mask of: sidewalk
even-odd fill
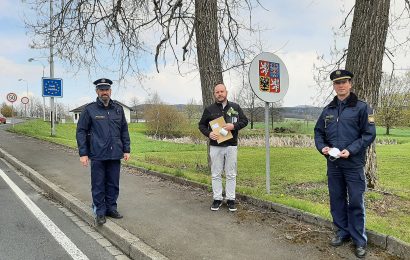
[[[181,185],[147,174],[142,173],[133,168],[123,167],[120,183],[120,196],[118,202],[118,208],[125,218],[118,220],[110,220],[101,228],[96,228],[106,237],[134,258],[142,257],[129,251],[130,245],[125,243],[136,243],[149,258],[190,259],[347,259],[355,259],[352,244],[334,248],[328,245],[328,238],[333,235],[330,230],[300,222],[280,213],[259,209],[241,202],[236,213],[231,213],[224,205],[217,213],[209,210],[212,199],[211,193],[198,188]],[[91,214],[90,169],[81,166],[77,152],[67,148],[32,138],[21,136],[7,132],[0,128],[0,148],[44,177],[69,195],[51,195],[59,200],[76,201],[70,195],[79,200],[80,208],[76,213],[90,223],[92,221]],[[367,259],[385,259],[390,256],[378,248],[369,246]]]

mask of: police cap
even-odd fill
[[[340,70],[333,71],[330,75],[330,79],[334,82],[340,80],[348,79],[352,79],[353,77],[353,73],[347,70],[339,69]]]
[[[93,82],[94,85],[96,85],[96,88],[99,89],[110,89],[112,83],[113,83],[110,79],[102,78],[100,79],[99,79]]]

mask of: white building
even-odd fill
[[[74,123],[78,123],[79,118],[81,113],[86,105],[88,105],[88,103],[81,106],[70,111],[71,112],[73,113],[73,119]],[[123,104],[120,102],[116,101],[116,103],[120,104],[123,108],[125,116],[127,123],[130,123],[131,119],[130,120],[132,108],[128,107],[128,106]]]

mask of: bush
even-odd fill
[[[198,125],[196,124],[188,127],[184,132],[184,136],[188,136],[195,144],[199,144],[207,141],[209,139],[203,135],[198,128]]]
[[[291,122],[290,124],[290,128],[291,132],[296,133],[300,133],[302,130],[303,126],[303,122]]]
[[[146,123],[147,129],[146,133],[155,137],[156,138],[169,138],[182,137],[186,128],[188,127],[188,123],[186,118],[183,113],[179,112],[175,107],[163,104],[157,104],[153,105],[147,105],[144,112]]]
[[[294,132],[291,128],[283,127],[275,127],[274,130],[275,133],[294,133]]]
[[[12,117],[12,107],[7,105],[4,102],[1,107],[0,112],[3,116],[8,117]]]

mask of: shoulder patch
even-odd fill
[[[373,124],[375,123],[375,119],[373,114],[369,114],[368,117],[368,123]]]

